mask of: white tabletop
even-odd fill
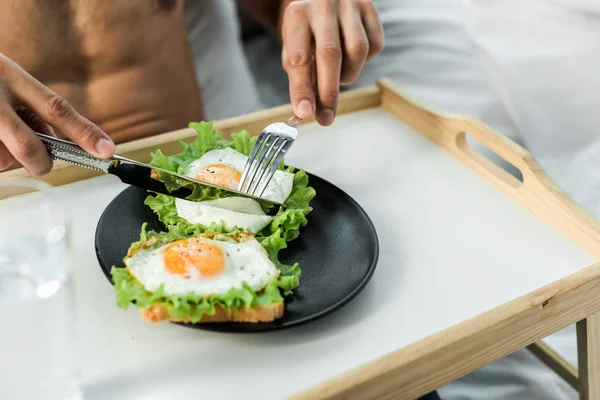
[[[301,134],[288,159],[289,164],[305,168],[339,186],[357,200],[371,217],[378,231],[381,246],[380,261],[371,282],[358,297],[341,310],[320,320],[292,329],[261,334],[224,334],[191,329],[171,324],[150,324],[142,322],[135,307],[126,312],[116,307],[113,290],[99,268],[94,251],[94,231],[101,213],[107,205],[125,186],[112,176],[96,178],[57,188],[74,220],[74,272],[73,277],[81,371],[88,399],[136,400],[209,398],[213,400],[235,398],[280,399],[481,313],[592,264],[595,260],[486,181],[384,110],[375,109],[339,117],[332,127],[325,128],[312,124],[302,124]]]

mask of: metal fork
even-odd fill
[[[258,137],[251,151],[243,171],[239,186],[238,191],[257,197],[261,197],[263,193],[285,155],[298,136],[299,133],[297,127],[303,120],[293,115],[288,121],[275,123],[268,125],[261,133]]]

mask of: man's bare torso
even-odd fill
[[[183,17],[183,5],[181,0],[0,0],[0,24],[3,28],[0,34],[0,51],[17,62],[32,75],[68,100],[79,112],[103,128],[115,141],[120,142],[184,127],[189,121],[202,119],[202,108],[191,57],[187,46],[186,29]]]

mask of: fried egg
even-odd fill
[[[211,150],[189,165],[188,170],[185,175],[199,180],[233,189],[237,189],[248,157],[241,153],[229,147],[227,148]],[[268,200],[283,203],[289,196],[292,190],[294,174],[284,171],[277,170],[263,193],[262,197]]]
[[[150,292],[155,292],[162,284],[167,295],[185,295],[193,293],[202,297],[226,294],[231,288],[241,288],[243,282],[257,292],[278,276],[279,272],[258,241],[251,235],[237,234],[235,238],[224,241],[202,236],[179,240],[154,248],[144,248],[143,246],[125,259],[125,264],[130,274],[134,277]]]
[[[201,202],[194,202],[181,199],[175,200],[178,215],[192,224],[201,224],[207,226],[214,222],[219,223],[223,220],[227,229],[240,228],[255,234],[269,224],[272,218],[265,213],[259,203],[252,199],[239,197],[224,198]],[[206,182],[234,189],[238,187],[247,158],[248,157],[231,148],[211,150],[198,159],[191,163],[185,175]],[[278,170],[268,184],[262,197],[282,204],[290,195],[293,185],[294,174]]]

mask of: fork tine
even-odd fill
[[[265,155],[269,149],[273,144],[277,137],[272,135],[271,133],[267,133],[264,145],[263,145],[258,154],[254,160],[252,160],[252,167],[248,173],[246,189],[246,193],[251,195],[254,190],[256,186],[256,175],[261,169],[266,167],[262,166]]]
[[[248,187],[248,194],[253,195],[260,182],[261,177],[263,176],[265,171],[268,167],[270,162],[274,155],[273,150],[278,144],[280,140],[279,136],[275,135],[271,135],[273,140],[267,142],[261,151],[261,153],[258,158],[258,164],[254,174],[251,179],[250,183]]]
[[[269,167],[280,152],[282,147],[285,145],[287,139],[277,136],[277,139],[269,149],[269,150],[265,157],[264,161],[261,165],[261,172],[253,182],[254,186],[252,189],[252,195],[255,195],[257,189],[260,185],[263,178]]]
[[[298,136],[298,131],[296,127],[302,120],[292,116],[287,122],[273,123],[264,128],[252,148],[243,170],[238,187],[238,191],[254,196],[261,197],[286,153]]]
[[[257,154],[262,147],[264,142],[267,140],[270,134],[263,131],[258,137],[250,152],[241,177],[239,187],[238,185],[238,190],[242,192],[246,192],[250,182],[248,179],[248,175],[249,175],[252,167],[255,166]]]
[[[263,194],[271,179],[275,173],[279,165],[283,159],[285,155],[291,146],[294,140],[285,139],[283,144],[280,148],[274,160],[269,169],[267,174],[258,191],[258,197],[262,197]]]

